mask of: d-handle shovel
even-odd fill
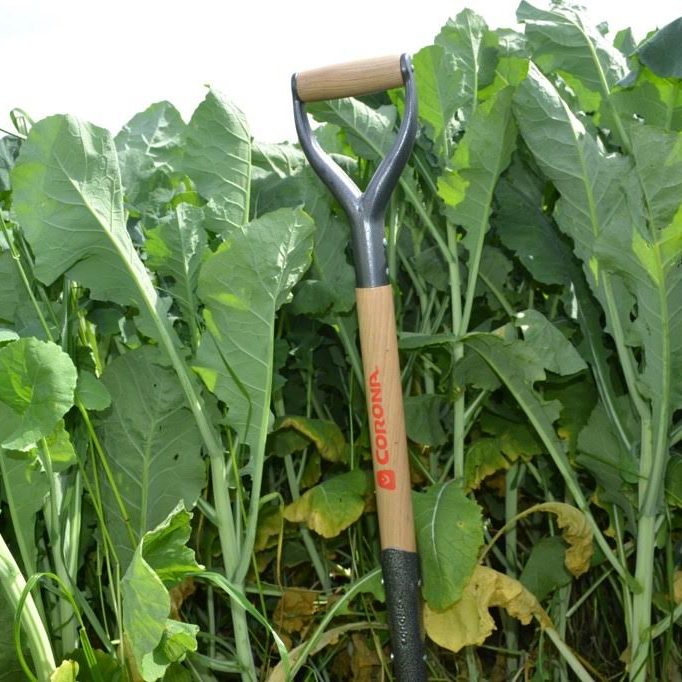
[[[417,130],[417,99],[410,58],[402,55],[333,66],[294,74],[292,81],[295,122],[301,145],[311,165],[347,213],[352,229],[352,241],[357,283],[356,298],[371,440],[381,544],[381,560],[386,596],[395,676],[401,682],[426,681],[425,653],[420,624],[420,582],[411,497],[411,490],[392,290],[388,282],[384,235],[385,210],[391,194],[411,153]],[[359,95],[403,86],[405,90],[405,106],[402,122],[392,149],[385,157],[363,193],[321,148],[313,135],[305,110],[305,102]]]

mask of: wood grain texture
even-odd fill
[[[316,101],[369,94],[375,92],[404,86],[399,54],[378,58],[361,60],[304,71],[296,74],[296,88],[299,99],[304,102]]]
[[[382,549],[398,549],[412,552],[416,551],[409,467],[393,299],[391,285],[356,289],[356,297],[371,439],[377,505]]]

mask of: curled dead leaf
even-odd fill
[[[562,537],[569,545],[565,557],[565,566],[574,576],[578,577],[588,571],[594,551],[593,534],[586,517],[579,509],[568,504],[559,502],[548,502],[536,505],[532,509],[536,511],[543,511],[552,513],[557,516],[557,524],[562,530]]]
[[[300,633],[304,635],[311,623],[318,609],[318,592],[302,589],[286,589],[282,595],[275,608],[273,615],[273,625],[280,634],[287,634]]]
[[[529,623],[534,616],[542,627],[552,627],[551,620],[538,601],[521,583],[514,579],[480,564],[474,571],[460,599],[447,609],[442,611],[435,611],[425,604],[424,611],[424,619],[426,632],[430,639],[441,646],[455,652],[469,645],[481,645],[496,628],[495,623],[488,609],[498,606],[504,608],[508,614],[525,624]]]

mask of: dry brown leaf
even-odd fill
[[[375,623],[361,622],[348,624],[331,629],[322,634],[309,652],[309,655],[313,655],[330,645],[336,644],[341,636],[348,632],[361,630],[369,628],[380,628],[385,627]],[[267,679],[267,682],[287,682],[286,669],[282,660],[273,670]],[[302,654],[306,644],[305,642],[289,652],[290,665],[294,665]]]
[[[542,627],[552,627],[551,620],[536,598],[518,581],[487,567],[479,565],[475,569],[469,582],[465,588],[461,599],[444,611],[434,611],[425,603],[424,612],[425,628],[429,638],[441,646],[455,652],[469,645],[481,645],[496,628],[495,622],[489,612],[490,608],[498,606],[504,608],[508,614],[526,624],[534,617],[539,621]]]
[[[351,666],[352,678],[355,682],[371,682],[377,678],[377,670],[381,670],[381,661],[378,656],[375,649],[368,646],[364,637],[358,634],[353,634],[351,638],[353,644],[353,648],[350,662]]]
[[[578,577],[588,571],[594,551],[593,534],[586,517],[579,509],[571,505],[559,502],[548,502],[533,506],[533,510],[554,513],[557,517],[557,524],[562,530],[563,539],[569,544],[565,557],[565,566],[572,575]]]
[[[273,623],[276,630],[280,633],[292,634],[297,633],[304,634],[311,623],[317,610],[318,592],[302,589],[286,589],[276,606],[273,615]]]
[[[183,579],[181,582],[169,589],[171,605],[169,618],[180,621],[180,609],[185,599],[195,593],[196,589],[194,580],[191,576]]]

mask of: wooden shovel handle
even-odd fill
[[[411,494],[411,487],[407,447],[392,290],[390,284],[380,287],[356,289],[356,297],[370,430],[376,493],[376,498],[382,549],[397,549],[412,552],[416,552]]]
[[[297,95],[302,102],[306,102],[362,95],[397,87],[402,87],[404,83],[399,55],[383,57],[356,61],[314,69],[297,73],[295,79]]]

